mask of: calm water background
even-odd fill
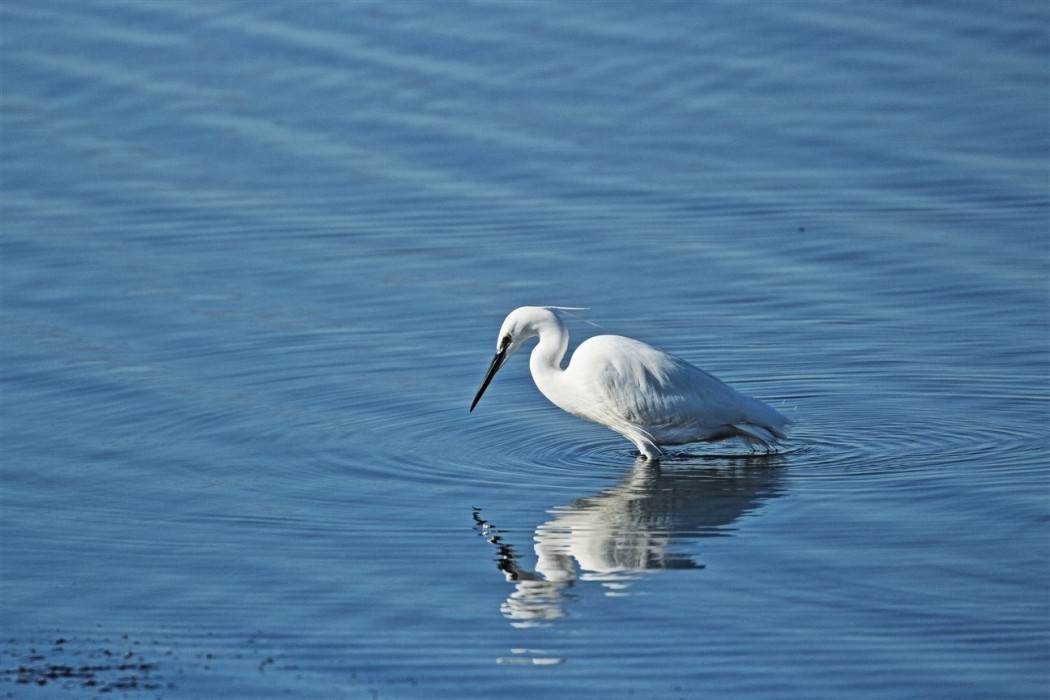
[[[1046,698],[1050,671],[1048,452],[1048,148],[1048,8],[1044,1],[949,3],[839,2],[481,3],[4,2],[0,7],[2,75],[2,489],[0,493],[0,692],[4,697],[633,698]],[[627,441],[548,406],[520,360],[505,368],[473,415],[466,409],[491,356],[503,315],[522,303],[587,306],[586,321],[658,344],[770,403],[796,420],[792,439],[776,457],[722,456],[739,446],[699,447],[653,471],[637,464]],[[570,317],[573,344],[599,330]]]

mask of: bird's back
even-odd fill
[[[715,377],[679,358],[640,341],[616,335],[603,335],[592,338],[579,345],[565,371],[581,399],[576,406],[564,408],[587,419],[607,425],[630,437],[627,432],[640,430],[658,444],[682,444],[699,440],[712,440],[737,435],[753,442],[768,444],[783,436],[788,419],[761,401],[743,395]]]

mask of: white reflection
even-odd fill
[[[640,458],[618,486],[549,511],[555,517],[537,527],[534,536],[535,570],[524,567],[513,545],[475,509],[474,516],[479,533],[498,548],[497,566],[516,587],[500,609],[517,626],[529,626],[564,617],[573,598],[573,587],[577,581],[598,582],[609,596],[626,596],[631,583],[644,571],[704,567],[679,548],[688,539],[731,535],[734,523],[743,515],[781,493],[780,480],[783,465],[780,459],[761,456],[752,458],[728,458],[713,460],[702,466],[661,467]]]

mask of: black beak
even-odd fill
[[[477,404],[491,381],[499,369],[501,368],[507,357],[507,346],[504,346],[501,350],[496,353],[476,394],[470,407],[471,413]]]

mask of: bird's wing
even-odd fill
[[[787,420],[759,401],[743,395],[708,373],[678,358],[639,341],[615,336],[600,336],[580,346],[586,370],[581,377],[596,408],[602,412],[605,422],[619,421],[654,432],[670,431],[697,434],[708,432],[714,434],[728,426],[755,424],[775,431]]]

